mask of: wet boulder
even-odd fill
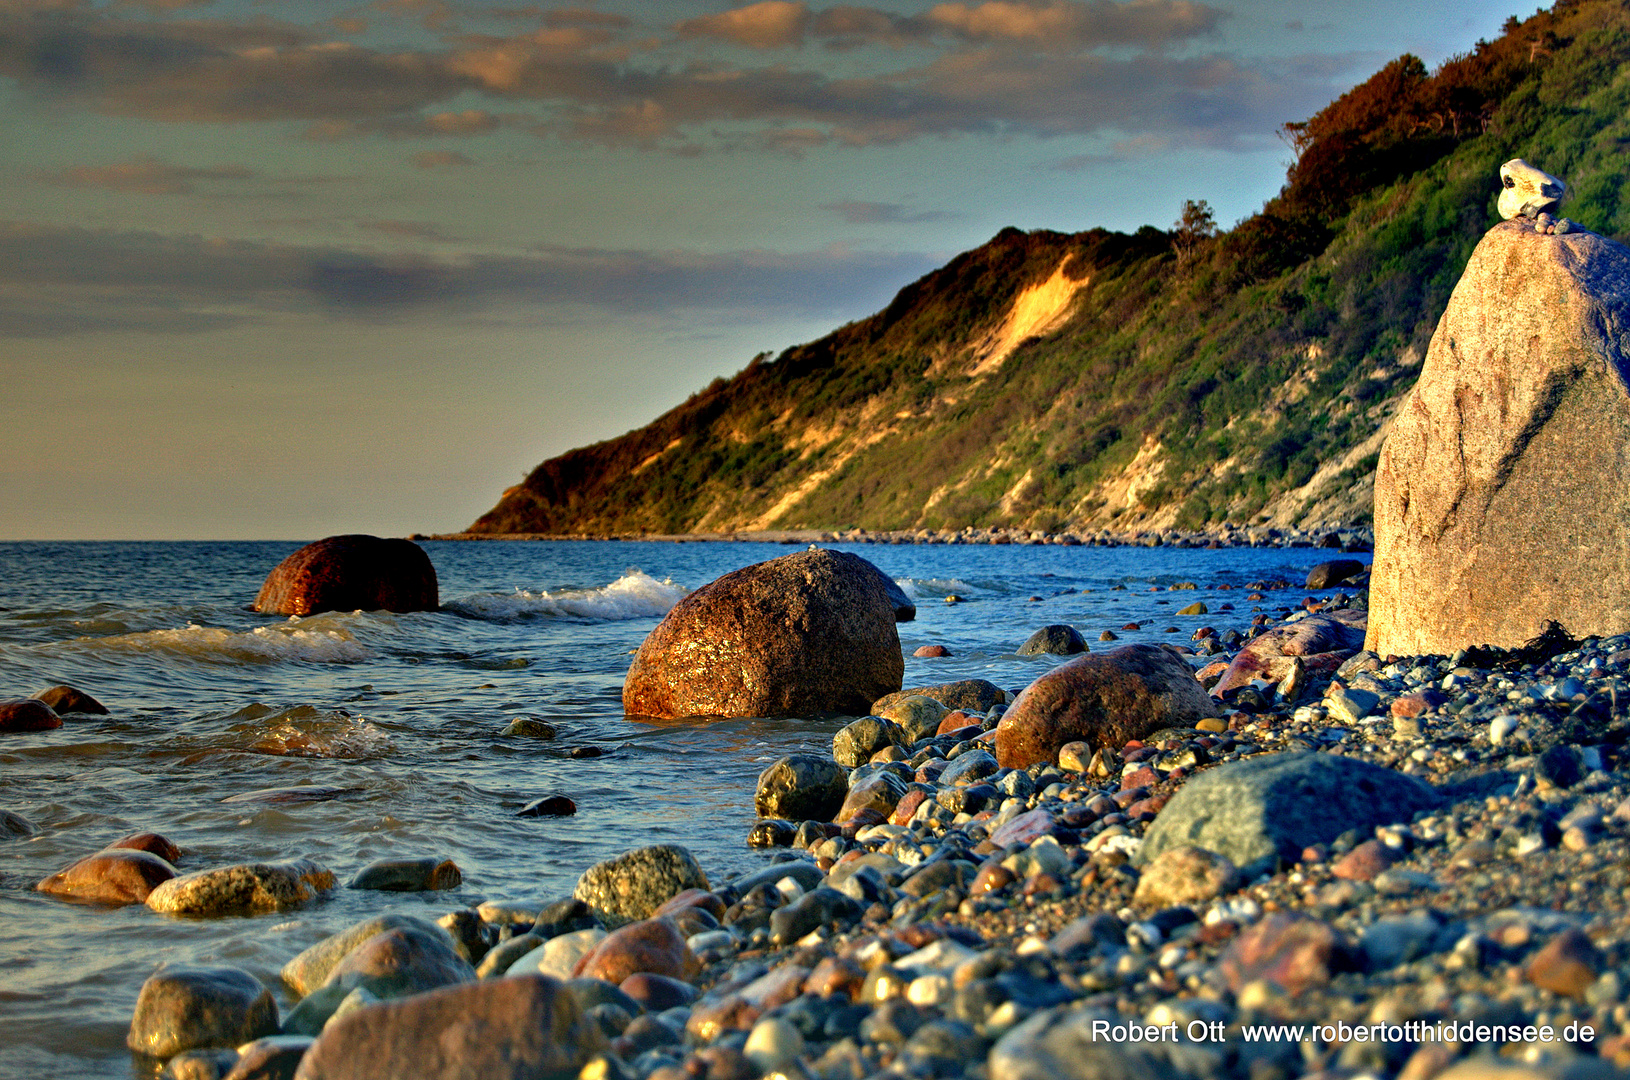
[[[760,818],[779,818],[795,821],[812,820],[829,821],[842,805],[848,793],[848,771],[833,760],[813,754],[796,754],[781,757],[759,775],[755,796],[755,810]]]
[[[1363,573],[1367,568],[1365,563],[1357,560],[1344,559],[1324,562],[1315,566],[1309,571],[1305,581],[1305,588],[1316,590],[1331,588]]]
[[[358,946],[387,930],[400,927],[413,927],[429,933],[446,932],[429,920],[406,914],[387,914],[369,918],[314,944],[286,963],[281,971],[282,978],[298,996],[303,996],[323,985],[336,965]]]
[[[429,930],[407,925],[388,929],[362,942],[339,961],[330,971],[324,986],[350,992],[360,987],[381,1000],[397,998],[476,978],[476,972],[457,952],[449,936],[439,927]]]
[[[1055,762],[1061,746],[1080,740],[1095,748],[1119,748],[1129,741],[1168,727],[1190,728],[1201,718],[1218,716],[1217,708],[1180,654],[1163,646],[1126,645],[1098,654],[1083,655],[1056,667],[1026,688],[1006,711],[996,730],[996,757],[1002,768],[1025,768],[1040,761]]]
[[[70,714],[89,714],[106,715],[109,711],[104,705],[88,694],[68,685],[57,685],[33,695],[34,699],[44,703],[60,716]]]
[[[433,857],[379,860],[363,868],[346,884],[352,889],[390,891],[437,891],[455,888],[462,883],[462,876],[458,867],[450,860]]]
[[[904,666],[892,608],[878,570],[858,556],[815,548],[733,571],[681,599],[640,646],[625,681],[622,700],[627,714],[660,718],[712,715],[747,717],[804,716],[826,713],[866,714],[870,701],[900,687]]]
[[[145,851],[126,848],[106,850],[81,859],[37,884],[36,891],[60,898],[98,904],[119,905],[145,902],[154,887],[177,876],[176,868],[165,859]]]
[[[17,733],[49,730],[62,727],[63,722],[59,715],[46,704],[36,699],[10,699],[0,701],[0,733]]]
[[[335,875],[309,859],[300,859],[282,863],[242,864],[174,877],[157,885],[147,896],[146,905],[154,911],[184,916],[219,916],[256,914],[284,910],[302,905],[335,886]]]
[[[436,572],[424,550],[408,540],[353,534],[326,538],[297,549],[269,573],[252,607],[262,613],[305,616],[325,611],[384,610],[396,612],[432,611],[440,607]]]
[[[639,848],[593,866],[582,874],[572,896],[582,901],[609,927],[649,918],[662,904],[688,888],[709,889],[707,878],[693,856],[682,846],[665,844]]]
[[[279,1011],[272,995],[252,974],[230,966],[175,965],[159,967],[142,985],[126,1041],[129,1048],[139,1054],[164,1060],[191,1049],[237,1046],[279,1031]]]
[[[1052,624],[1038,629],[1018,648],[1018,655],[1024,656],[1045,655],[1072,655],[1088,651],[1087,645],[1081,634],[1073,627],[1066,624]]]
[[[600,941],[575,964],[572,976],[599,979],[616,986],[634,974],[645,973],[683,980],[693,979],[701,972],[702,965],[689,948],[673,917],[650,918],[626,925],[612,932]]]

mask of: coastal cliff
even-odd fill
[[[544,461],[468,529],[474,533],[660,533],[819,528],[1196,529],[1225,522],[1315,528],[1367,523],[1376,460],[1391,417],[1418,374],[1435,325],[1476,242],[1495,221],[1496,166],[1518,155],[1567,175],[1576,193],[1562,210],[1582,226],[1619,240],[1630,236],[1630,176],[1621,147],[1630,134],[1630,14],[1620,3],[1586,0],[1507,22],[1501,35],[1430,73],[1416,57],[1403,56],[1308,120],[1281,130],[1296,155],[1282,191],[1256,214],[1219,233],[1196,204],[1173,231],[1063,233],[1009,229],[903,289],[885,310],[774,357],[765,354],[634,432]]]

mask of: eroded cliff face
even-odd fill
[[[1169,327],[1170,241],[1165,234],[1006,232],[903,290],[887,310],[716,383],[644,428],[543,463],[470,531],[604,534],[858,527],[875,528],[992,526],[1127,530],[1202,525],[1206,520],[1330,526],[1367,521],[1374,458],[1396,394],[1345,411],[1342,438],[1331,455],[1297,476],[1280,447],[1265,479],[1262,454],[1315,414],[1327,418],[1345,407],[1332,399],[1329,356],[1316,340],[1283,343],[1230,376],[1231,413],[1193,418],[1193,370],[1184,362],[1197,337]],[[1382,377],[1411,374],[1419,363],[1408,356],[1381,362]],[[1224,386],[1207,375],[1201,390]]]

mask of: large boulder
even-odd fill
[[[1396,414],[1377,466],[1374,491],[1375,546],[1366,647],[1382,655],[1449,654],[1470,644],[1517,645],[1538,635],[1551,619],[1576,636],[1617,634],[1630,630],[1630,413],[1630,249],[1589,232],[1540,235],[1527,220],[1497,224],[1476,247],[1434,334],[1419,380]]]
[[[1368,835],[1378,825],[1409,821],[1415,812],[1436,808],[1440,798],[1431,786],[1413,777],[1348,757],[1309,751],[1267,755],[1226,763],[1200,773],[1185,783],[1148,828],[1133,860],[1144,865],[1169,850],[1191,844],[1219,854],[1249,874],[1279,858],[1295,862],[1307,846],[1329,843],[1351,828]]]
[[[876,568],[856,555],[815,548],[733,571],[681,599],[641,645],[626,678],[622,697],[626,713],[665,719],[701,715],[744,716],[805,716],[822,713],[866,714],[873,699],[900,688],[904,667],[892,606]]]
[[[422,1080],[458,1080],[469,1077],[503,1077],[512,1080],[540,1080],[573,1075],[606,1043],[598,1025],[584,1014],[572,994],[554,979],[533,975],[460,984],[351,1012],[332,1021],[303,1059],[295,1075],[298,1080],[395,1080],[404,1076]]]
[[[1168,727],[1192,727],[1197,720],[1218,715],[1217,708],[1181,655],[1166,647],[1136,644],[1078,657],[1045,673],[1022,692],[1004,714],[996,730],[997,761],[1004,768],[1023,768],[1040,761],[1056,762],[1059,749],[1069,742],[1082,741],[1094,748],[1123,746],[1126,742]]]
[[[356,534],[334,536],[306,545],[288,556],[269,573],[253,605],[257,612],[303,616],[325,611],[382,610],[401,612],[436,610],[439,606],[438,578],[428,557],[419,546],[407,540]]]

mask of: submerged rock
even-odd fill
[[[421,547],[407,540],[356,534],[327,537],[296,550],[269,573],[253,604],[255,612],[305,616],[325,611],[384,610],[395,612],[433,611],[439,607],[438,583],[434,567]]]
[[[1059,655],[1072,655],[1088,651],[1087,645],[1081,634],[1073,627],[1066,624],[1051,624],[1035,631],[1018,649],[1018,655],[1029,656],[1048,654]]]
[[[904,668],[893,612],[877,568],[855,555],[817,549],[785,556],[726,574],[680,600],[639,648],[624,683],[623,704],[628,714],[664,718],[704,715],[743,716],[804,716],[832,712],[862,715],[870,701],[899,687]]]
[[[21,733],[56,729],[62,726],[63,721],[49,706],[35,699],[0,700],[0,733]]]
[[[169,914],[193,916],[242,915],[278,911],[301,905],[335,886],[334,874],[311,860],[268,864],[242,864],[175,877],[161,883],[147,896],[146,905],[153,910]]]
[[[145,902],[155,887],[177,876],[176,868],[166,860],[147,851],[128,849],[109,849],[81,859],[35,885],[37,891],[60,898],[100,904],[121,905]]]
[[[106,715],[109,711],[104,705],[88,694],[68,685],[58,685],[33,695],[33,698],[49,706],[59,716],[72,713]]]
[[[427,857],[415,859],[399,859],[379,860],[362,869],[347,883],[347,887],[353,889],[391,891],[437,891],[455,888],[462,883],[462,875],[458,867],[450,860]]]

